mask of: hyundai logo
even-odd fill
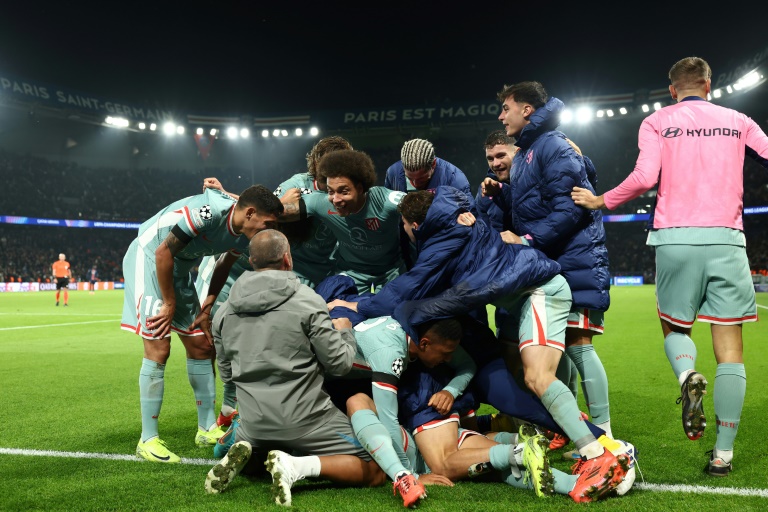
[[[683,131],[682,129],[674,127],[670,127],[665,129],[662,131],[662,136],[665,138],[674,138],[682,135]]]

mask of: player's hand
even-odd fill
[[[458,216],[457,221],[459,225],[467,226],[471,226],[475,223],[476,219],[474,215],[470,212],[464,212]]]
[[[523,244],[521,237],[510,231],[505,231],[500,233],[502,239],[505,243],[510,244]]]
[[[438,485],[451,487],[454,486],[453,482],[448,478],[444,476],[431,473],[427,473],[418,476],[418,481],[424,485]]]
[[[292,204],[298,202],[302,194],[299,188],[291,188],[286,191],[280,198],[281,203],[286,204]]]
[[[433,407],[436,411],[442,415],[446,415],[451,412],[454,402],[454,397],[449,391],[442,390],[434,394],[433,394],[427,405]]]
[[[571,192],[571,196],[575,204],[591,210],[596,210],[605,206],[603,196],[596,196],[588,189],[577,187],[573,187],[573,191]]]
[[[214,177],[204,178],[203,189],[204,192],[207,189],[214,189],[224,191],[224,189],[221,183],[217,178]]]
[[[335,318],[331,320],[333,325],[336,330],[347,329],[352,329],[353,327],[352,322],[347,318]]]
[[[328,308],[329,312],[338,306],[345,307],[353,311],[357,312],[357,302],[350,302],[339,299],[336,299],[326,304]]]
[[[154,338],[163,338],[169,334],[170,334],[171,325],[175,310],[175,303],[163,302],[157,315],[147,318],[147,327],[152,333]]]
[[[486,177],[481,185],[482,195],[485,197],[491,197],[497,195],[501,190],[501,183],[488,177]]]
[[[210,346],[214,346],[213,338],[211,331],[211,322],[210,309],[203,309],[196,317],[192,324],[187,328],[191,331],[198,327],[202,330]]]

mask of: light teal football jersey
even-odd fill
[[[388,273],[395,269],[403,269],[399,237],[400,216],[397,207],[404,193],[377,186],[368,191],[365,204],[359,212],[341,218],[325,194],[311,194],[303,197],[308,216],[317,217],[330,228],[338,242],[336,257],[336,265],[339,272],[352,271],[373,276],[380,276]]]
[[[207,188],[203,194],[187,197],[171,204],[140,225],[137,239],[145,254],[153,258],[156,250],[176,225],[186,234],[192,238],[181,251],[174,256],[177,263],[189,262],[191,267],[198,257],[226,252],[238,255],[248,253],[249,240],[245,235],[234,233],[233,218],[236,200],[223,192]]]
[[[336,238],[328,226],[317,218],[308,218],[305,222],[310,223],[310,235],[308,239],[298,244],[291,244],[291,251],[294,267],[294,271],[299,277],[303,283],[313,287],[325,278],[334,273],[335,267],[332,256],[336,246]],[[312,176],[307,173],[298,173],[283,182],[275,189],[274,194],[279,198],[289,189],[296,188],[300,190],[303,197],[313,194],[317,194],[327,203],[327,194],[317,188],[316,182]]]
[[[209,315],[213,318],[217,310],[227,299],[231,288],[239,277],[244,273],[253,269],[249,261],[249,256],[247,252],[239,256],[237,260],[233,263],[226,281],[218,295]],[[199,269],[195,285],[199,301],[202,305],[208,294],[208,291],[215,266],[220,255],[214,255],[212,256],[205,256],[200,263],[198,269]]]

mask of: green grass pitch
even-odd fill
[[[193,394],[187,380],[183,345],[175,338],[166,373],[165,395],[160,424],[161,436],[179,456],[199,463],[172,465],[153,464],[133,458],[140,431],[138,376],[143,351],[140,337],[119,330],[122,291],[71,292],[69,308],[55,307],[54,292],[0,294],[0,380],[2,429],[0,435],[0,510],[170,510],[197,511],[278,510],[271,502],[268,482],[240,477],[222,495],[206,495],[203,482],[212,460],[212,449],[195,448],[196,416]],[[703,474],[707,451],[713,447],[716,430],[712,398],[715,368],[708,325],[696,323],[693,336],[698,348],[698,368],[711,382],[704,402],[709,424],[701,441],[689,442],[681,429],[680,407],[674,403],[680,391],[665,356],[652,285],[639,287],[613,287],[611,308],[606,315],[606,333],[594,342],[609,377],[613,434],[637,445],[640,470],[636,486],[628,495],[585,506],[595,510],[633,510],[652,511],[736,509],[742,511],[768,509],[768,448],[764,421],[768,412],[768,327],[765,322],[768,296],[758,293],[760,322],[744,325],[747,379],[747,395],[735,448],[734,473],[720,480]],[[560,495],[543,501],[530,493],[500,484],[467,481],[450,488],[429,487],[429,498],[418,507],[424,511],[581,510],[585,508]],[[294,490],[293,509],[303,511],[402,510],[402,502],[389,488],[345,489],[323,481],[300,481]],[[568,465],[556,451],[551,455],[554,466],[568,472]]]

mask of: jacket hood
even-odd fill
[[[469,212],[471,207],[468,197],[459,190],[449,186],[440,186],[435,191],[435,197],[424,221],[415,232],[415,236],[418,242],[422,242],[434,236],[439,233],[452,230],[457,223],[457,218],[460,213]]]
[[[522,149],[526,149],[542,134],[556,129],[560,121],[560,114],[564,107],[564,103],[557,98],[551,97],[544,106],[537,109],[531,116],[529,124],[524,127],[516,144]]]
[[[267,270],[265,271],[246,272],[236,281],[230,292],[229,301],[234,313],[263,313],[279,307],[294,295],[301,284],[292,271]]]

